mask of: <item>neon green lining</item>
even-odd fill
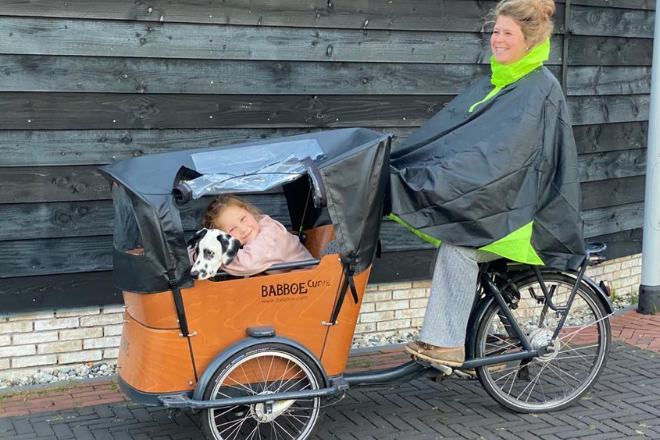
[[[497,94],[503,88],[517,81],[536,69],[542,66],[544,62],[548,60],[550,51],[550,41],[549,39],[535,47],[522,59],[514,63],[507,65],[503,65],[496,61],[493,55],[491,58],[491,72],[492,70],[491,82],[495,87],[484,99],[474,104],[469,109],[470,114],[476,106],[488,100]]]
[[[410,225],[393,214],[389,214],[387,217],[404,226],[416,235],[424,240],[433,244],[437,247],[440,247],[441,241],[414,228]]]
[[[501,256],[511,260],[534,265],[543,265],[544,263],[531,245],[531,241],[533,226],[533,221],[495,242],[481,248],[479,250],[487,251]]]
[[[486,251],[514,261],[532,265],[544,265],[544,263],[531,245],[531,239],[533,228],[533,221],[502,238],[486,246],[479,248],[479,250]],[[419,237],[437,247],[441,246],[441,240],[424,233],[416,229],[395,215],[390,213],[387,217],[402,225]]]

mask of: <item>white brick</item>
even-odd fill
[[[109,359],[117,359],[118,357],[119,352],[119,348],[111,348],[103,350],[103,358],[104,360]]]
[[[419,289],[399,290],[393,292],[393,299],[396,300],[416,298],[427,297],[428,295],[426,289],[417,288]]]
[[[38,344],[38,354],[48,354],[55,353],[72,352],[81,350],[83,345],[81,340],[73,340],[69,341],[63,341],[51,343]]]
[[[28,344],[33,344],[49,342],[58,341],[58,331],[51,331],[49,332],[39,332],[33,333],[13,334],[13,344],[17,345]]]
[[[413,309],[399,310],[395,311],[395,319],[416,318],[420,317],[424,317],[425,313],[425,309]]]
[[[12,346],[4,347],[0,348],[0,358],[6,357],[23,356],[27,356],[36,354],[36,349],[35,345],[22,345],[20,346]]]
[[[361,334],[374,332],[378,329],[376,328],[376,324],[375,322],[373,323],[357,324],[356,327],[355,333],[357,334]]]
[[[378,290],[378,284],[368,284],[365,289],[365,292],[373,292]]]
[[[105,314],[96,316],[82,317],[80,319],[80,325],[83,327],[100,326],[123,323],[123,313],[116,313],[112,314]]]
[[[103,315],[104,314],[124,313],[125,309],[125,305],[107,305],[102,308]]]
[[[33,325],[32,321],[18,321],[15,322],[0,323],[0,334],[4,334],[23,333],[31,332],[33,329]]]
[[[376,310],[379,311],[396,310],[400,310],[409,308],[409,300],[400,300],[398,301],[391,301],[376,303]]]
[[[412,287],[415,288],[423,288],[427,289],[430,288],[431,284],[431,283],[430,279],[429,281],[417,281],[412,283]]]
[[[111,348],[118,347],[120,343],[121,337],[117,336],[107,337],[91,339],[87,339],[83,341],[83,349],[106,348]]]
[[[594,267],[588,268],[587,273],[587,275],[591,277],[595,277],[603,274],[603,267],[601,266],[598,266]]]
[[[0,346],[6,346],[11,344],[11,337],[8,335],[0,335]]]
[[[411,325],[414,327],[418,328],[422,327],[424,320],[424,318],[413,318],[411,322]]]
[[[401,290],[408,289],[412,288],[412,283],[410,282],[405,282],[401,283],[388,283],[380,284],[379,286],[379,290]]]
[[[360,310],[360,313],[365,313],[374,312],[375,310],[375,303],[362,303]]]
[[[58,363],[61,364],[77,363],[86,362],[97,361],[102,359],[103,354],[102,350],[86,350],[70,353],[62,353],[58,355]]]
[[[10,315],[7,319],[11,322],[20,321],[24,321],[28,320],[32,321],[40,319],[49,319],[54,317],[54,310],[49,310],[47,311],[42,311],[33,313],[16,315]]]
[[[56,317],[60,318],[61,317],[76,317],[94,315],[98,315],[101,311],[100,307],[93,307],[70,309],[64,309],[56,311]]]
[[[428,302],[428,298],[422,298],[418,299],[411,299],[410,302],[410,308],[424,308],[426,307]]]
[[[10,367],[10,359],[8,358],[4,358],[6,359],[0,359],[0,370],[8,370]]]
[[[106,336],[120,336],[122,332],[123,325],[119,324],[120,325],[114,325],[104,326],[103,329],[103,335]]]
[[[636,267],[638,266],[638,262],[635,260],[627,260],[629,261],[622,262],[622,269],[633,268],[631,267]]]
[[[59,335],[59,339],[63,341],[68,340],[76,340],[103,337],[103,327],[85,327],[81,328],[66,330],[61,330]]]
[[[365,293],[363,300],[364,303],[376,302],[389,301],[392,299],[392,291],[385,291],[383,292],[379,291],[377,292]]]
[[[29,377],[34,375],[40,371],[40,368],[28,368],[24,369],[11,369],[4,371],[0,371],[0,380],[10,380],[14,378],[21,377]]]
[[[79,326],[79,319],[74,317],[69,318],[58,318],[46,320],[40,320],[34,322],[34,327],[35,331],[50,330],[62,329],[69,328],[74,328]]]
[[[378,331],[395,330],[407,328],[411,327],[411,319],[402,319],[400,320],[396,320],[380,322],[377,323],[377,327]]]
[[[631,268],[631,275],[641,274],[641,266],[636,266]]]
[[[19,368],[39,366],[48,365],[52,365],[56,364],[57,360],[57,356],[53,354],[51,355],[30,356],[14,358],[12,360],[12,368]]]
[[[394,319],[394,311],[386,311],[384,312],[379,312],[360,314],[360,323],[377,322],[383,321],[390,320]]]

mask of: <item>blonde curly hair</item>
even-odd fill
[[[513,19],[520,27],[530,49],[538,45],[548,39],[552,33],[554,26],[552,19],[555,9],[555,4],[553,0],[503,0],[489,13],[489,17],[488,23],[494,23],[499,16],[505,16]]]
[[[207,207],[202,222],[202,227],[210,229],[219,229],[218,220],[225,209],[229,207],[237,207],[242,208],[250,212],[253,216],[257,217],[262,215],[261,211],[256,207],[250,203],[238,197],[231,195],[218,195]]]

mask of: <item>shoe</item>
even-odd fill
[[[465,360],[465,352],[463,346],[454,348],[438,347],[419,341],[407,343],[405,349],[406,351],[416,357],[427,362],[440,364],[452,367],[458,367],[462,366]]]

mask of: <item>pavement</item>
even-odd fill
[[[477,380],[452,378],[439,383],[422,378],[396,386],[350,389],[343,400],[328,408],[313,438],[319,440],[413,440],[450,439],[559,440],[660,439],[660,316],[641,315],[631,310],[611,318],[614,341],[606,369],[590,393],[575,405],[565,410],[538,414],[515,414],[501,407],[485,393]],[[45,387],[16,388],[0,394],[0,438],[53,440],[68,439],[93,440],[171,440],[202,439],[198,415],[186,413],[171,417],[163,408],[144,407],[131,402],[119,391],[114,379],[80,381]],[[348,362],[347,371],[374,369],[397,365],[409,359],[400,346],[368,350],[362,349],[352,352]]]

